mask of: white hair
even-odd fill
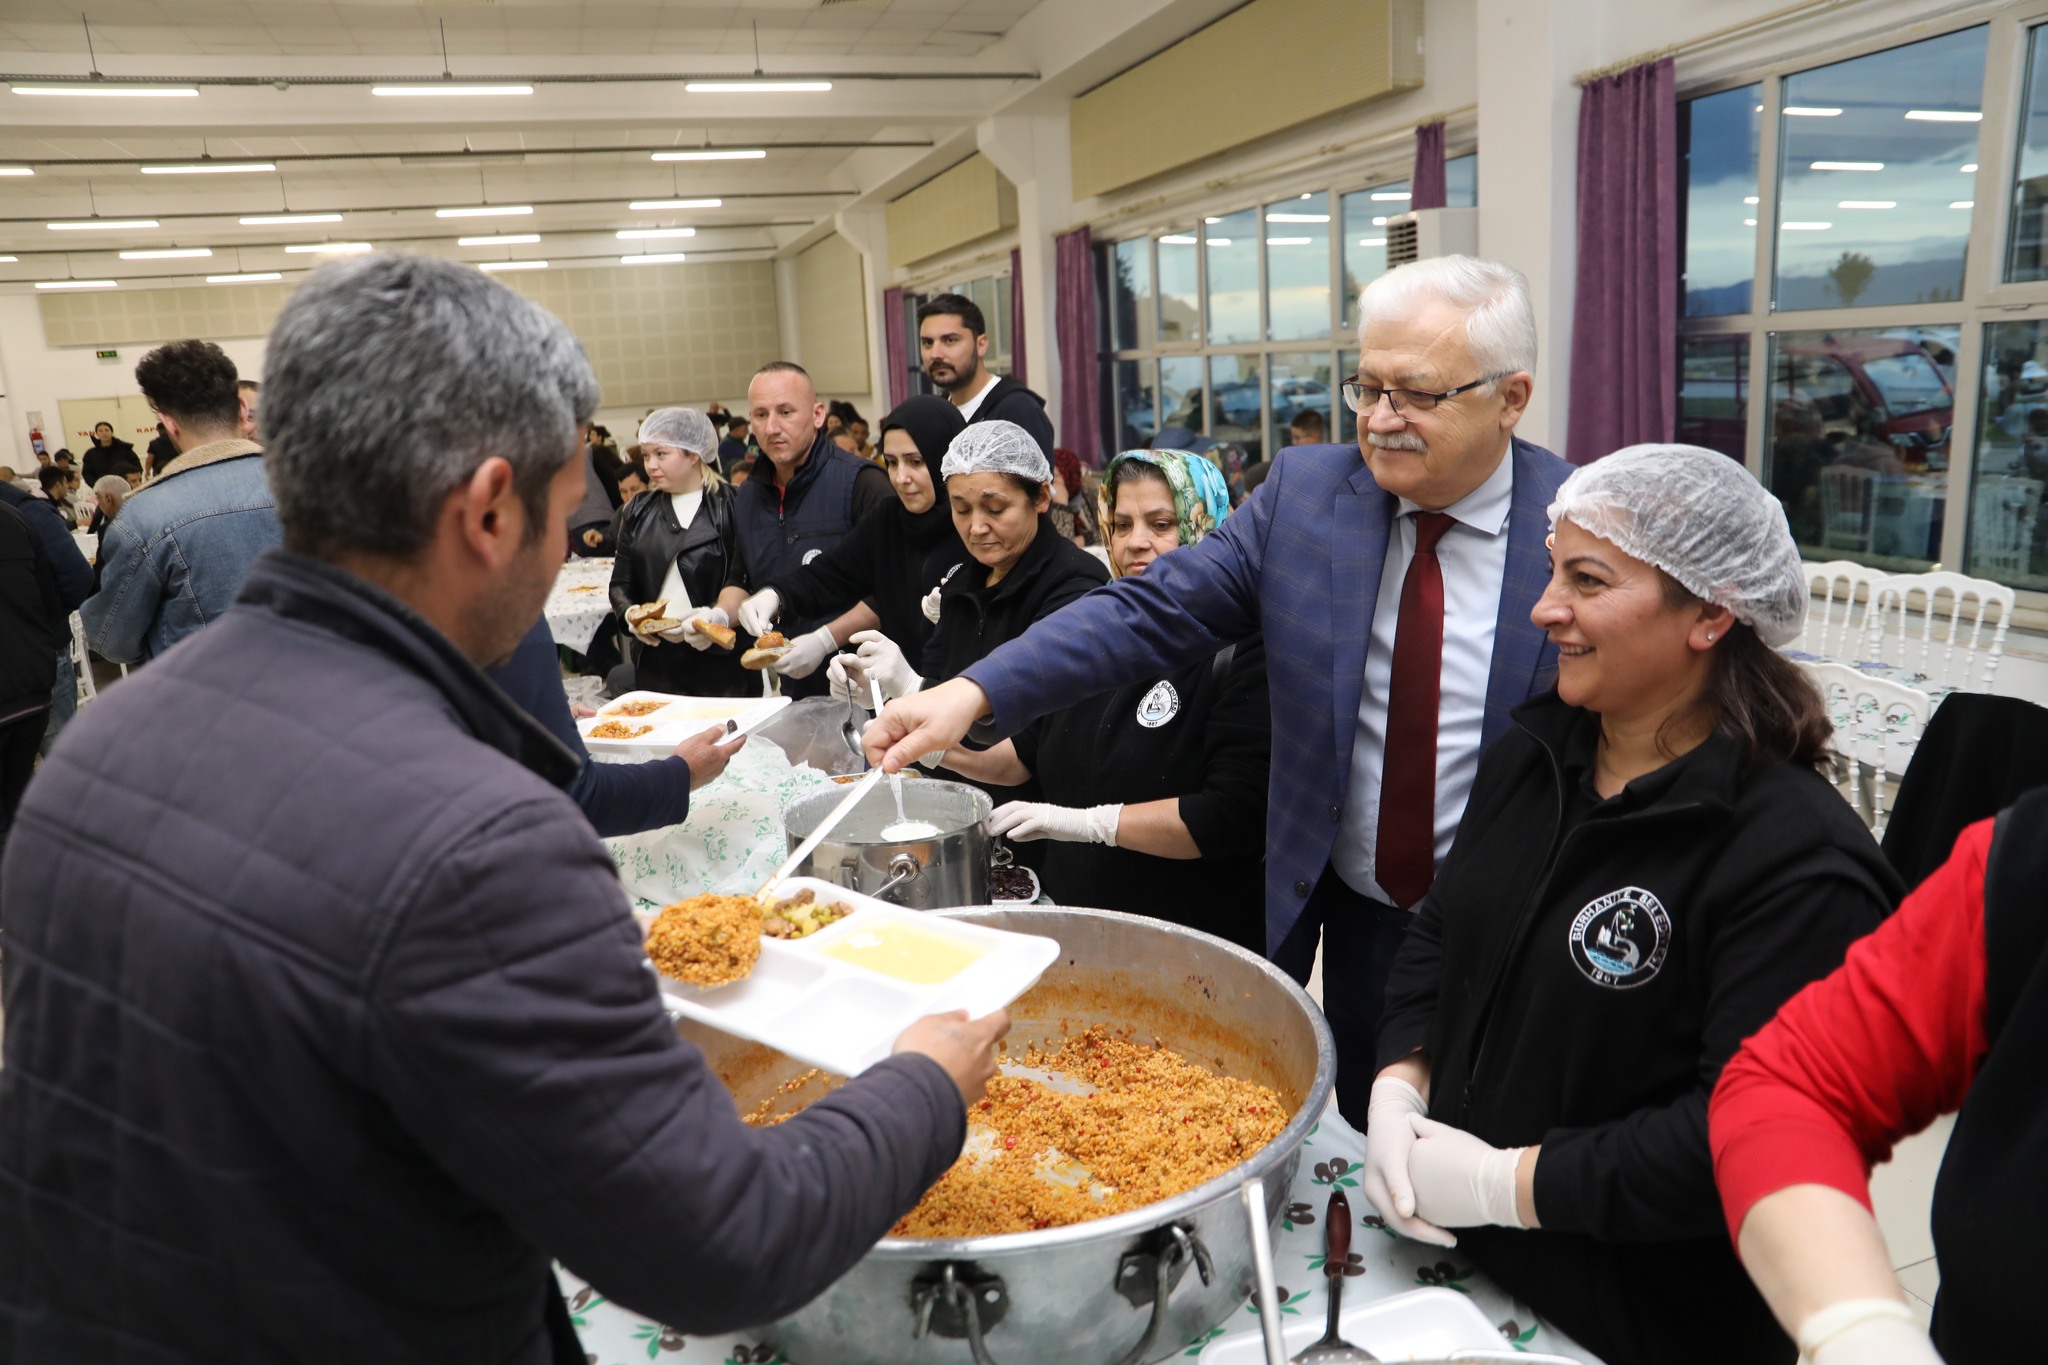
[[[1465,339],[1467,350],[1482,374],[1535,373],[1539,340],[1526,280],[1520,272],[1500,262],[1462,255],[1417,260],[1388,271],[1365,285],[1359,296],[1359,335],[1362,350],[1365,331],[1375,318],[1412,315],[1425,301],[1442,301],[1466,315]]]

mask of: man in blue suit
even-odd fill
[[[1374,1068],[1372,1049],[1386,976],[1411,912],[1451,844],[1484,747],[1510,724],[1510,708],[1550,686],[1556,653],[1528,616],[1549,578],[1545,510],[1570,466],[1549,452],[1512,436],[1532,393],[1537,331],[1522,276],[1495,262],[1455,256],[1408,264],[1377,279],[1361,293],[1360,370],[1344,397],[1359,419],[1361,444],[1298,446],[1282,452],[1256,495],[1199,544],[1085,596],[943,685],[892,703],[867,734],[868,753],[893,767],[974,734],[991,740],[1094,691],[1141,680],[1264,632],[1274,715],[1265,887],[1268,955],[1304,982],[1322,936],[1325,1008],[1338,1041],[1340,1109],[1362,1126]]]

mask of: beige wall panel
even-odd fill
[[[1247,5],[1071,102],[1070,111],[1073,192],[1077,200],[1096,196],[1193,163],[1300,123],[1421,86],[1422,0],[1254,0]]]
[[[891,265],[903,266],[1017,226],[1016,190],[984,155],[977,153],[889,204],[886,211]]]
[[[212,339],[264,336],[291,289],[288,284],[271,284],[202,286],[158,289],[126,289],[46,295],[38,298],[47,344],[54,347],[107,347],[124,343],[160,342],[197,336]]]
[[[865,287],[861,256],[851,244],[835,233],[796,256],[798,337],[799,355],[820,395],[866,394],[871,386]]]

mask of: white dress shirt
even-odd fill
[[[1513,460],[1505,448],[1498,466],[1480,486],[1443,511],[1455,519],[1436,549],[1444,583],[1444,622],[1435,791],[1434,854],[1438,865],[1448,853],[1467,802],[1478,764],[1491,662],[1507,559],[1508,525],[1512,508]],[[1351,778],[1331,863],[1344,882],[1355,891],[1385,904],[1393,901],[1376,880],[1376,850],[1390,686],[1402,588],[1416,546],[1415,503],[1400,498],[1389,539],[1372,625],[1351,762]]]

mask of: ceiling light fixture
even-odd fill
[[[1780,224],[1781,230],[1792,231],[1812,231],[1827,230],[1832,227],[1832,222],[1798,221],[1788,221]]]
[[[1782,109],[1783,115],[1795,117],[1837,117],[1844,111],[1839,107],[1801,106],[1789,105]]]
[[[1181,234],[1162,235],[1158,240],[1160,244],[1185,245],[1192,245],[1199,244],[1194,236]]]
[[[19,258],[13,255],[0,255],[0,263],[14,263],[18,262]]]
[[[1386,238],[1369,238],[1358,240],[1358,245],[1362,247],[1384,247],[1386,244]]]
[[[1267,246],[1303,246],[1312,244],[1314,239],[1310,237],[1269,237],[1265,239]]]
[[[636,255],[629,255],[620,257],[621,264],[632,265],[662,263],[682,263],[685,259],[685,252],[667,252],[665,253],[648,253]]]
[[[1760,201],[1758,196],[1746,196],[1743,200],[1743,204],[1753,206],[1758,204]]]
[[[36,282],[34,288],[41,290],[90,289],[117,287],[117,281],[109,279],[102,280],[69,280]]]
[[[764,149],[705,149],[662,151],[653,153],[651,159],[660,162],[742,160],[764,159],[767,154]]]
[[[1980,111],[1954,110],[1932,110],[1908,109],[1903,115],[1907,120],[1938,122],[1964,122],[1973,123],[1982,121],[1983,115]]]
[[[233,283],[249,283],[281,280],[282,276],[280,272],[250,272],[232,274],[210,275],[206,277],[208,283],[218,284]]]
[[[1206,244],[1212,247],[1228,247],[1234,245],[1234,239],[1228,238],[1205,238]]]
[[[16,85],[11,87],[13,93],[20,95],[41,96],[107,97],[149,98],[158,97],[196,97],[199,93],[196,87],[109,86],[105,85],[49,86]]]
[[[822,93],[833,89],[830,81],[771,81],[749,80],[686,81],[685,90],[689,93]]]
[[[1374,191],[1370,197],[1373,202],[1394,202],[1409,201],[1413,194],[1409,191]]]
[[[1753,218],[1746,218],[1742,220],[1744,227],[1753,227],[1757,225],[1757,220]]]
[[[530,95],[534,93],[534,86],[513,84],[499,85],[426,85],[372,86],[371,94],[381,97],[452,96],[507,96]]]
[[[327,242],[311,244],[288,245],[283,248],[287,254],[350,254],[370,251],[374,249],[373,244],[366,242]]]
[[[0,166],[0,176],[15,176],[19,177],[34,176],[33,168],[25,166]]]
[[[213,252],[210,248],[178,248],[176,249],[126,250],[119,253],[120,259],[131,260],[203,258],[212,256]]]
[[[1979,168],[1977,163],[1969,163],[1963,165],[1959,168],[1962,173],[1969,174],[1975,174]]]
[[[483,263],[478,267],[486,272],[546,269],[549,265],[548,260],[518,260],[514,261],[487,262]]]
[[[1837,207],[1847,209],[1891,209],[1897,206],[1896,201],[1854,200],[1838,201]]]
[[[676,199],[631,201],[628,208],[633,211],[649,211],[669,209],[713,209],[722,207],[722,200],[717,198],[705,198],[701,199]]]
[[[436,209],[435,216],[439,218],[457,218],[531,215],[534,211],[531,205],[483,205],[468,207]]]
[[[1810,163],[1809,169],[1819,171],[1865,171],[1872,172],[1885,170],[1885,163],[1872,161],[1842,161],[1818,160]]]
[[[1949,209],[1970,209],[1974,207],[1974,200],[1961,200],[1959,201],[1952,201],[1949,205]]]
[[[499,235],[470,236],[458,238],[458,245],[467,247],[524,244],[534,244],[540,242],[541,238],[539,234],[503,234]]]
[[[1330,221],[1329,214],[1279,213],[1270,212],[1265,216],[1268,223],[1296,223],[1301,224],[1326,223]]]
[[[615,232],[616,239],[621,240],[680,238],[695,237],[697,229],[690,227],[676,228],[626,229]]]
[[[312,223],[331,223],[343,221],[341,213],[280,213],[282,214],[244,216],[238,220],[241,225],[252,226],[286,225]]]
[[[95,219],[86,221],[52,222],[46,224],[47,230],[136,230],[157,228],[160,224],[154,219],[119,220]]]
[[[277,169],[274,163],[262,162],[229,162],[209,163],[147,166],[140,167],[141,174],[149,175],[206,174],[263,172],[273,172]]]

